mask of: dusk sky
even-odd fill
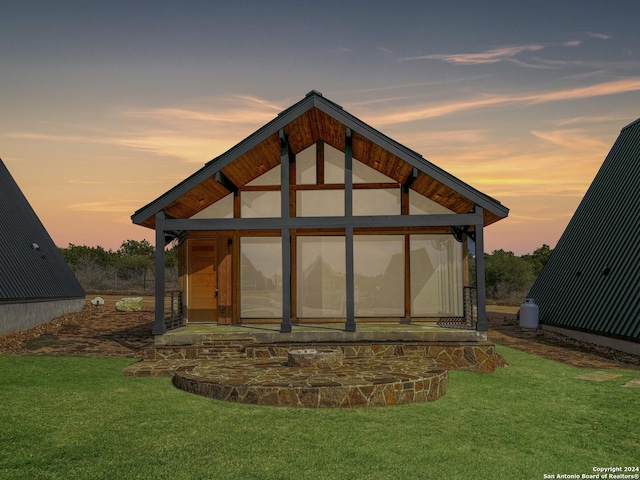
[[[124,239],[154,239],[153,231],[130,223],[131,214],[258,129],[314,88],[350,113],[511,209],[509,217],[486,229],[486,252],[501,248],[523,255],[546,243],[553,248],[622,128],[640,116],[640,2],[634,1],[353,1],[59,1],[0,1],[0,156],[59,247],[71,243],[117,249]]]

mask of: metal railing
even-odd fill
[[[183,307],[183,291],[169,291],[164,293],[169,295],[169,304],[164,306],[168,307],[165,312],[169,314],[165,319],[165,326],[167,330],[175,329],[184,326]],[[165,295],[165,303],[167,299]]]
[[[477,289],[474,287],[465,286],[463,290],[463,317],[453,317],[443,318],[438,321],[438,326],[446,328],[452,328],[474,330],[476,329],[478,316],[477,305]]]

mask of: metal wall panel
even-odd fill
[[[2,242],[0,246],[0,303],[18,301],[84,297],[85,293],[41,222],[2,161],[0,159],[0,238]]]
[[[540,323],[636,341],[640,341],[640,241],[638,237],[640,230],[640,118],[623,129],[604,162],[560,239],[550,259],[528,294],[539,306]]]

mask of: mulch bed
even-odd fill
[[[530,330],[522,330],[519,326],[519,322],[515,315],[488,312],[489,326],[488,338],[496,344],[508,346],[528,353],[578,367],[603,369],[618,368],[640,370],[640,356],[630,354],[609,348],[573,339],[557,333],[542,329]]]

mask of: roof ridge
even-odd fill
[[[639,123],[640,123],[640,118],[638,118],[621,129],[621,133],[622,132],[634,126]]]

